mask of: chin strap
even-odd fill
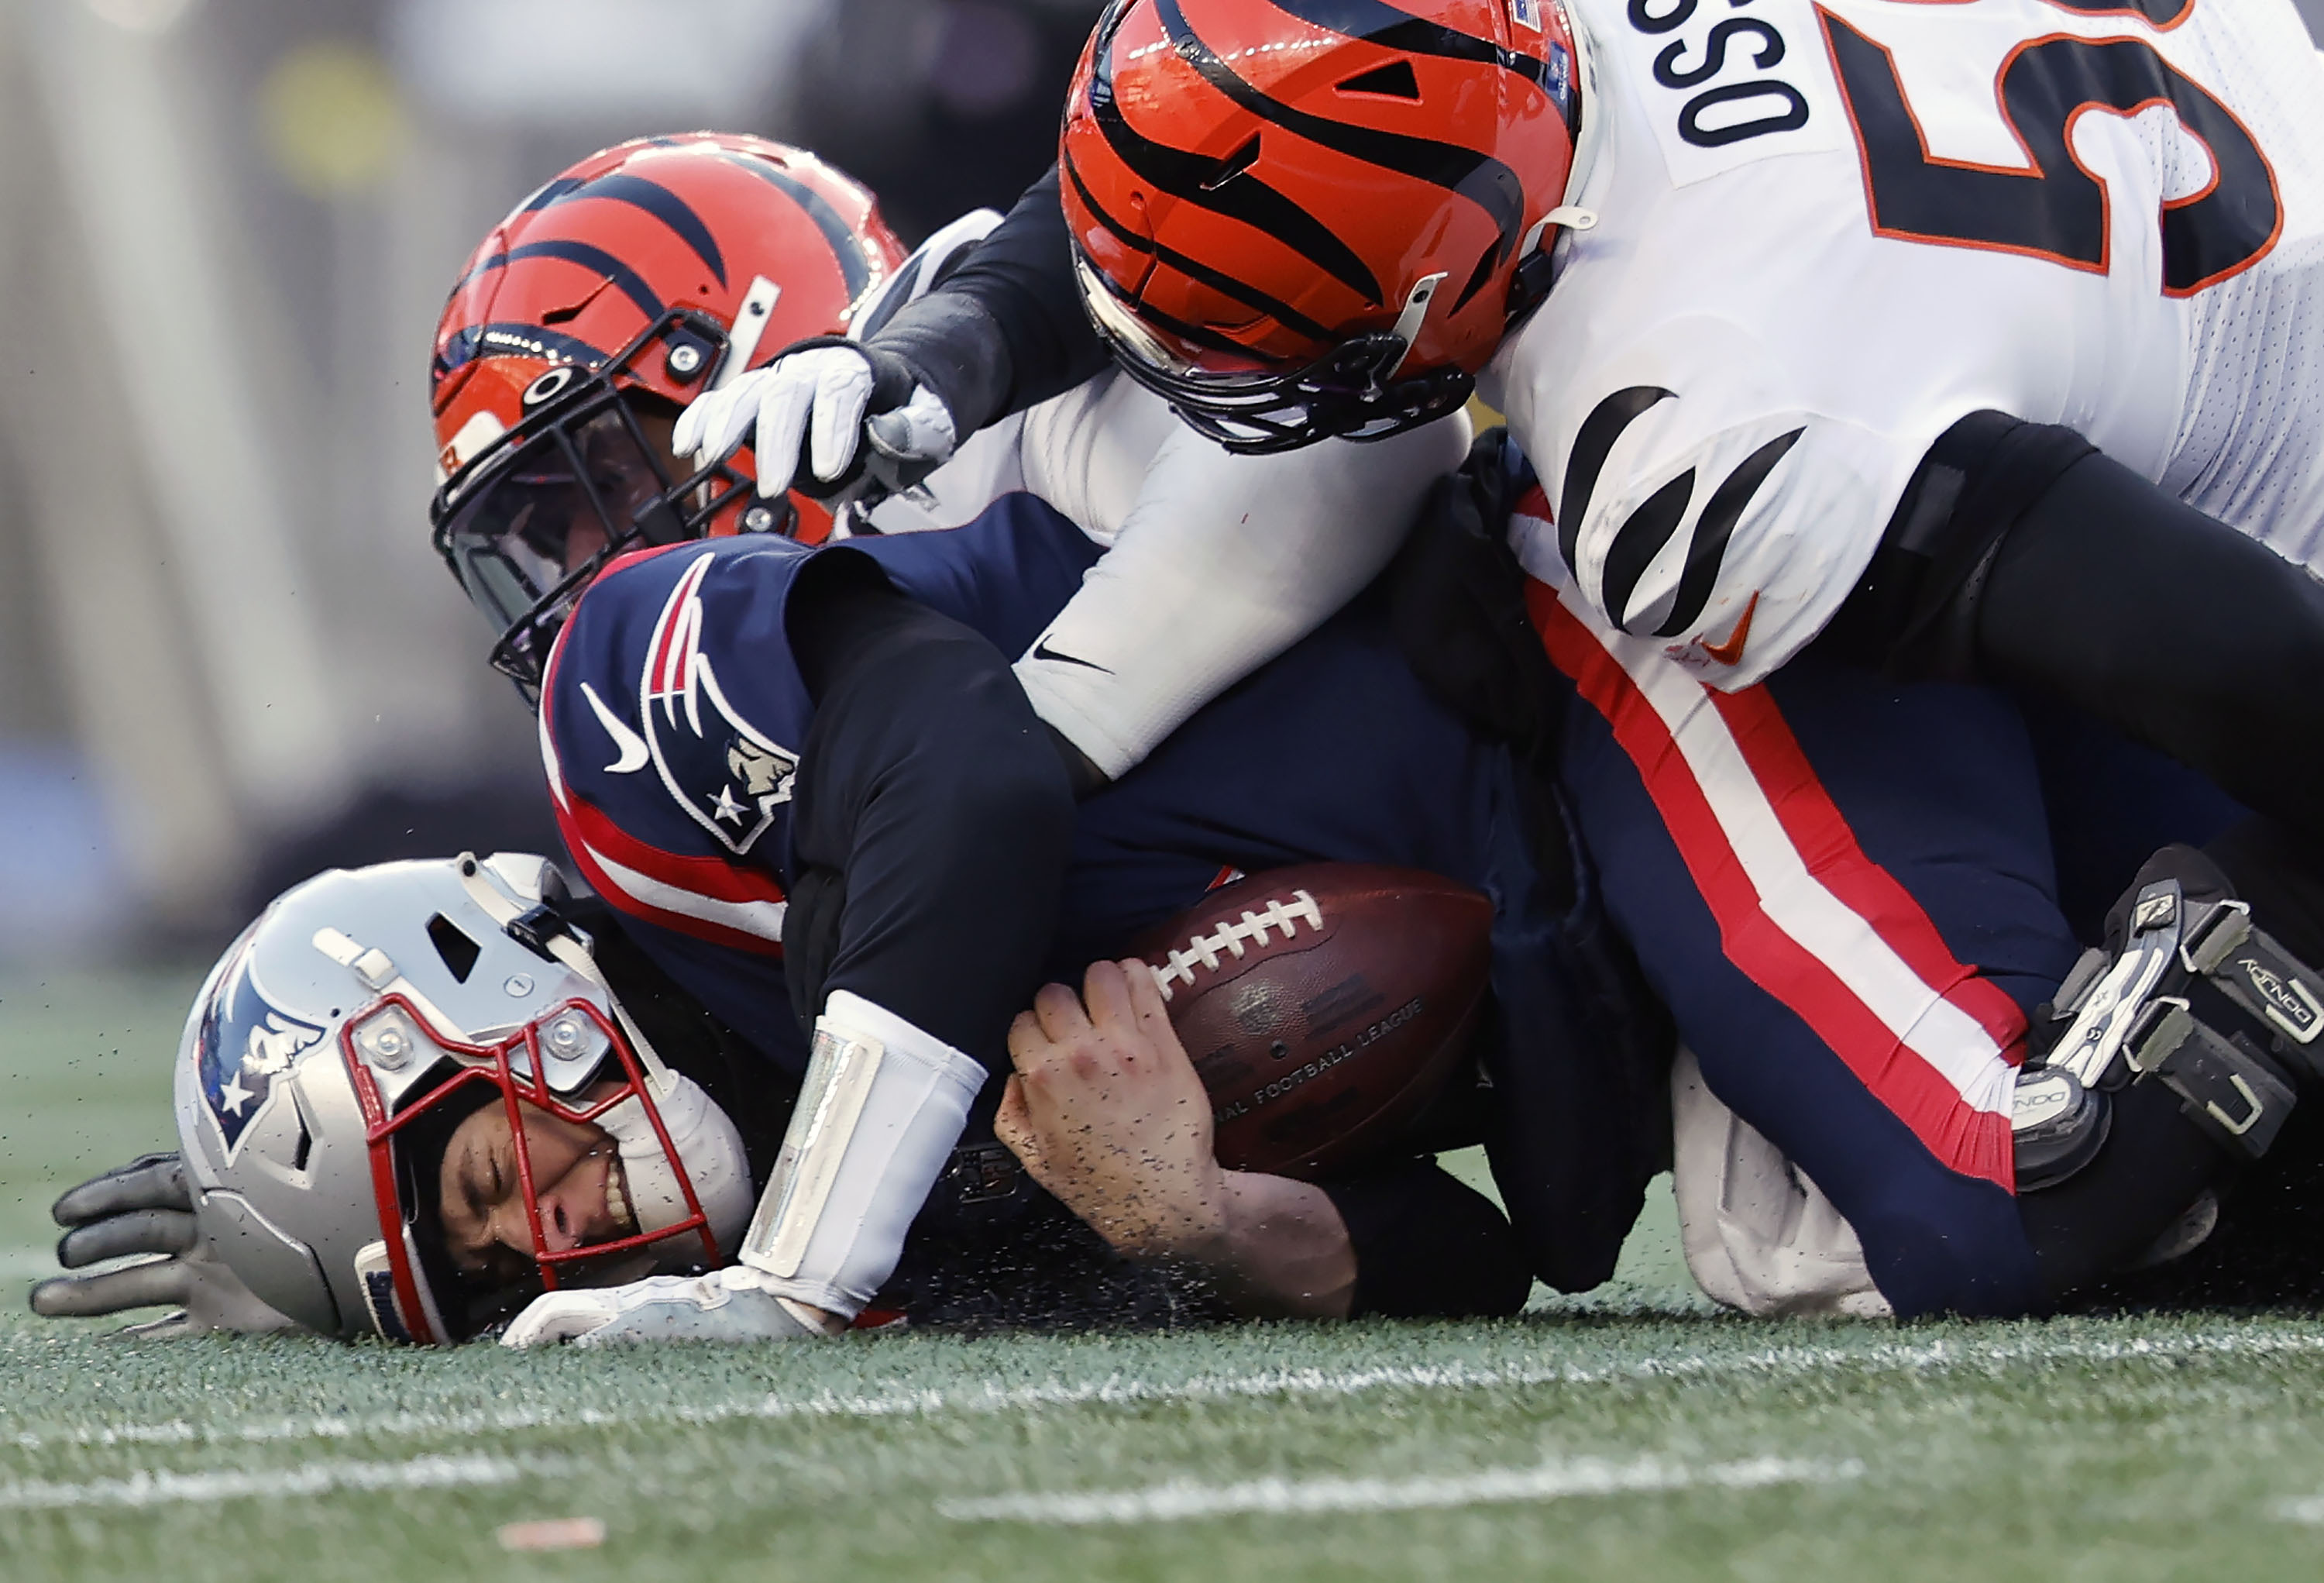
[[[494,884],[473,853],[465,851],[456,862],[466,894],[506,933],[536,953],[562,964],[603,992],[615,1019],[646,1073],[647,1081],[657,1103],[668,1099],[677,1088],[676,1078],[622,1004],[574,928],[548,903],[522,906]]]

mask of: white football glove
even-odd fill
[[[958,444],[953,418],[943,403],[899,358],[854,345],[823,344],[790,353],[694,401],[680,416],[672,433],[673,449],[704,466],[733,451],[753,426],[758,495],[774,497],[791,488],[798,475],[802,439],[807,440],[807,466],[815,482],[831,486],[847,477],[862,451],[864,493],[902,493],[949,458]],[[801,486],[810,494],[824,495],[811,482]]]
[[[844,1328],[842,1322],[772,1293],[758,1271],[736,1265],[697,1277],[659,1276],[611,1288],[562,1290],[543,1294],[527,1306],[501,1337],[503,1347],[521,1347],[564,1342],[587,1347],[621,1343],[687,1341],[736,1343],[820,1338]]]
[[[67,1190],[52,1206],[53,1218],[69,1230],[58,1245],[59,1263],[70,1271],[131,1254],[161,1255],[120,1268],[51,1278],[36,1285],[30,1295],[32,1311],[47,1317],[97,1317],[153,1306],[178,1305],[178,1311],[116,1332],[131,1338],[170,1338],[220,1331],[261,1334],[297,1328],[296,1323],[255,1297],[200,1236],[180,1155],[154,1153]]]

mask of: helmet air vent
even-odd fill
[[[1220,189],[1251,167],[1258,160],[1260,150],[1260,137],[1255,134],[1240,147],[1222,160],[1216,170],[1200,183],[1202,190],[1211,191]]]
[[[439,956],[456,981],[466,983],[481,955],[481,946],[442,913],[438,912],[431,917],[427,926],[427,931]]]
[[[1408,60],[1400,60],[1339,82],[1337,91],[1343,93],[1358,93],[1396,97],[1416,102],[1421,97],[1415,70]]]

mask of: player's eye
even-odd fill
[[[510,532],[540,558],[554,560],[561,557],[572,514],[568,511],[542,509],[537,503],[529,501],[512,520]]]

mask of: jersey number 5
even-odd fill
[[[1998,72],[1997,100],[2031,168],[1996,167],[1932,157],[1887,49],[1819,6],[1821,21],[1860,151],[1873,227],[1879,236],[2029,255],[2098,273],[2108,268],[2107,187],[2078,162],[2070,147],[2074,121],[2089,109],[2127,115],[2167,105],[2182,128],[2209,148],[2215,166],[2214,180],[2200,190],[2160,206],[2163,294],[2187,297],[2246,268],[2272,247],[2281,227],[2281,204],[2272,168],[2249,132],[2220,100],[2174,68],[2144,40],[2055,35],[2027,41],[2011,52]]]

